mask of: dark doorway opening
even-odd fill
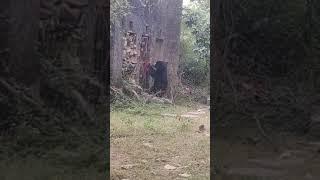
[[[153,85],[151,89],[152,94],[153,93],[158,93],[160,97],[161,96],[166,92],[168,84],[167,73],[167,66],[168,62],[161,61],[157,61],[155,65],[151,68],[151,72],[150,74],[154,81]]]

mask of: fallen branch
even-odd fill
[[[131,87],[125,86],[123,86],[122,91],[123,89],[123,93],[131,97],[134,97],[138,100],[140,100],[140,98],[136,91],[135,90],[130,88]]]
[[[273,143],[273,141],[271,139],[266,133],[262,127],[261,123],[259,119],[259,117],[258,119],[255,115],[254,118],[256,121],[257,126],[259,131],[263,137],[267,139],[269,142]]]
[[[262,126],[259,117],[258,119],[256,115],[254,115],[254,118],[256,121],[257,126],[259,131],[263,138],[264,137],[268,142],[269,140],[270,145],[271,143],[272,145],[273,146],[275,151],[279,151],[279,146],[278,148],[274,141],[269,137],[271,136],[268,136]]]
[[[77,90],[71,90],[71,94],[72,98],[78,102],[81,108],[81,109],[88,117],[92,122],[95,120],[94,114],[95,114],[93,109],[92,108],[84,98]]]
[[[23,94],[23,92],[20,92],[14,88],[14,87],[9,84],[4,80],[1,77],[0,80],[0,85],[6,89],[9,93],[10,94],[14,96],[12,97],[17,97],[21,98],[21,99],[29,104],[38,108],[40,107],[40,103],[37,102],[31,98],[30,98]]]

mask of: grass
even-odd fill
[[[179,174],[187,173],[191,175],[190,179],[209,179],[209,137],[204,134],[210,131],[203,133],[194,133],[200,124],[204,124],[208,129],[209,125],[209,119],[208,114],[197,120],[183,119],[180,121],[173,117],[164,117],[160,114],[167,113],[181,114],[190,111],[196,110],[196,107],[188,106],[173,106],[154,104],[132,104],[121,109],[117,108],[112,110],[110,126],[111,130],[110,134],[111,140],[111,179],[123,179],[127,178],[131,180],[155,179],[179,179]],[[0,180],[91,180],[106,179],[105,160],[102,147],[103,141],[98,143],[94,142],[91,137],[99,134],[92,129],[79,126],[69,130],[67,133],[58,134],[47,139],[30,139],[38,137],[26,136],[23,131],[20,142],[26,143],[15,145],[15,142],[10,142],[12,147],[18,146],[19,154],[13,155],[17,151],[14,149],[2,149],[0,157]],[[175,170],[169,171],[163,168],[167,163],[178,168]],[[125,169],[120,167],[124,165],[132,165],[132,167]],[[43,150],[43,143],[51,146]],[[39,146],[26,144],[38,142]],[[38,151],[42,153],[41,157],[36,156]],[[11,154],[10,157],[2,152],[7,152]],[[97,132],[101,129],[93,129]],[[150,147],[144,146],[149,143]],[[4,144],[3,147],[9,147]]]
[[[2,161],[0,165],[0,179],[3,180],[62,180],[89,180],[96,179],[94,180],[102,179],[106,179],[106,174],[102,172],[98,172],[95,167],[89,167],[85,169],[71,169],[70,166],[62,165],[56,165],[54,166],[46,161],[48,160],[41,159],[34,157],[29,156],[23,160],[19,159],[12,159],[6,162]]]
[[[186,173],[191,175],[188,179],[204,180],[209,179],[210,169],[210,143],[209,130],[204,133],[195,133],[199,125],[203,124],[209,129],[209,112],[197,119],[188,119],[184,118],[179,121],[176,117],[161,116],[161,114],[166,113],[176,114],[180,115],[187,112],[197,110],[197,107],[185,106],[175,106],[155,104],[136,104],[123,109],[113,109],[111,113],[111,120],[110,124],[111,130],[111,180],[124,179],[136,180],[151,179],[182,179],[179,175]],[[168,170],[163,167],[167,164],[177,167],[175,170]],[[122,167],[130,164],[130,168],[124,168]]]
[[[23,126],[16,131],[15,136],[5,138],[1,136],[0,163],[0,179],[3,180],[83,180],[97,180],[101,179],[105,180],[107,176],[106,163],[106,159],[107,155],[103,144],[105,140],[101,132],[105,128],[87,127],[81,124],[81,122],[76,122],[65,127],[67,131],[54,131],[50,135],[44,136],[45,135],[40,136],[34,133],[31,128],[27,126]],[[56,126],[52,125],[51,128],[55,130]]]

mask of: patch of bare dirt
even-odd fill
[[[244,142],[243,138],[235,138],[233,134],[228,136],[229,138],[222,138],[220,137],[215,139],[215,145],[219,147],[216,151],[216,156],[219,162],[217,175],[214,179],[221,180],[227,179],[238,180],[244,179],[261,180],[263,179],[268,180],[313,180],[320,179],[320,155],[319,151],[320,147],[318,143],[308,142],[307,139],[288,136],[284,138],[285,145],[281,144],[278,146],[282,146],[279,151],[274,151],[270,144],[263,142],[259,142],[256,144],[252,144]]]

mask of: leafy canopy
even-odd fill
[[[194,0],[187,4],[189,5],[183,7],[182,21],[181,28],[181,59],[180,70],[183,75],[182,80],[186,82],[194,85],[198,85],[202,84],[204,80],[209,79],[209,74],[210,48],[210,1],[206,0]]]

